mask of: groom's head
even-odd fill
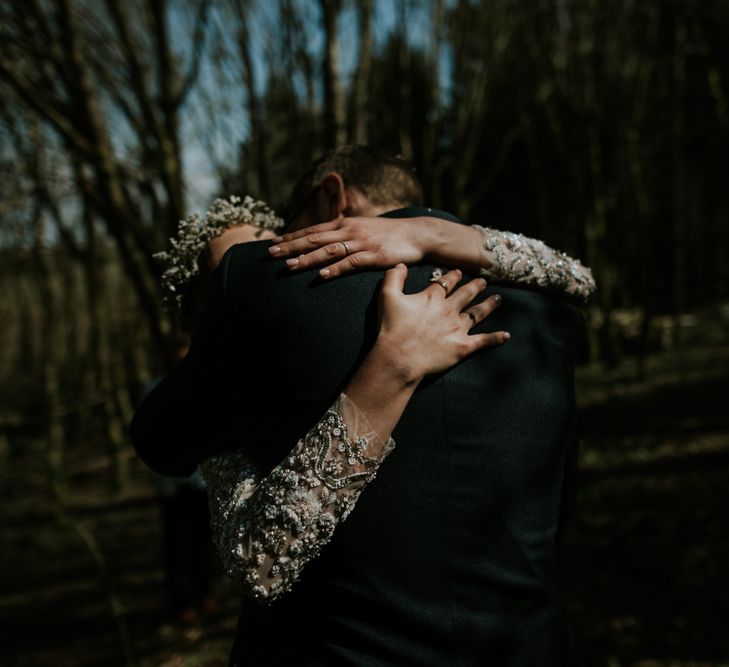
[[[404,160],[369,147],[348,145],[334,149],[315,161],[295,185],[286,210],[286,220],[290,231],[337,218],[341,215],[354,216],[375,216],[397,208],[422,205],[423,197],[422,188],[411,166]]]

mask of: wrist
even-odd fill
[[[345,393],[366,417],[370,425],[384,443],[392,432],[406,407],[418,383],[413,374],[396,362],[397,358],[392,353],[392,348],[378,340],[353,376],[345,389]]]
[[[480,251],[482,244],[482,237],[479,230],[469,225],[465,225],[445,220],[430,218],[431,223],[425,236],[427,247],[425,251],[425,261],[432,264],[450,266],[456,266],[467,271],[478,271],[481,265],[480,256]]]
[[[447,235],[448,227],[446,222],[437,218],[427,217],[418,217],[413,220],[415,229],[413,231],[413,238],[417,239],[419,250],[422,256],[422,261],[429,263],[440,261],[442,257],[442,249],[447,245]]]
[[[410,346],[406,340],[400,340],[395,336],[381,333],[378,337],[367,358],[367,362],[378,368],[384,382],[405,389],[414,389],[425,376],[417,361],[417,356],[408,351]]]

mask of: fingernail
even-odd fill
[[[281,248],[277,246],[273,246],[268,248],[268,250],[271,255],[276,255],[280,253],[281,252]]]
[[[509,332],[505,332],[503,337],[505,341],[510,339],[511,337],[510,333]]]
[[[325,278],[329,276],[330,274],[330,270],[327,268],[323,268],[319,273],[319,275],[323,278]]]
[[[480,281],[483,287],[485,287],[487,285],[487,281],[485,279],[481,278]]]
[[[291,259],[287,259],[285,264],[289,267],[294,267],[299,263],[299,259],[297,258],[293,258]]]
[[[270,240],[272,240],[272,243],[279,243],[283,241],[283,237],[281,236],[276,236]]]
[[[495,303],[496,302],[497,304],[501,303],[502,299],[501,295],[497,294],[492,297]]]

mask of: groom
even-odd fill
[[[565,471],[573,444],[572,360],[582,330],[580,313],[563,299],[499,285],[504,304],[489,319],[487,328],[511,331],[510,344],[470,358],[444,374],[422,383],[393,434],[397,447],[317,560],[309,564],[293,590],[268,607],[246,601],[242,611],[231,665],[477,666],[570,665],[572,661],[553,551],[565,497]],[[161,472],[185,474],[206,456],[243,445],[263,470],[271,470],[332,403],[375,339],[376,296],[382,272],[362,273],[323,283],[312,270],[291,274],[267,257],[267,241],[236,246],[225,257],[217,275],[221,283],[200,326],[189,357],[140,408],[131,431],[141,457]],[[367,151],[333,163],[347,190],[331,194],[314,182],[298,196],[294,216],[299,226],[316,223],[329,206],[345,208],[347,215],[411,216],[420,214],[417,182],[405,167],[390,181],[392,192],[364,195],[357,178],[371,168],[392,169],[392,162]],[[416,291],[427,285],[433,266],[412,267],[405,290]]]

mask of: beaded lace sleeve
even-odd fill
[[[395,446],[391,438],[384,442],[370,427],[366,418],[346,395],[342,394],[324,416],[269,475],[264,477],[242,450],[211,458],[201,465],[208,489],[213,537],[227,573],[249,597],[269,602],[289,590],[306,564],[317,556],[321,549],[330,539],[337,525],[348,516],[364,487],[373,479],[380,464]]]
[[[481,275],[492,280],[535,286],[552,291],[560,292],[585,301],[595,289],[595,283],[590,269],[564,253],[555,250],[538,240],[514,233],[501,231],[473,225],[482,234],[482,244],[481,248],[482,264]]]

